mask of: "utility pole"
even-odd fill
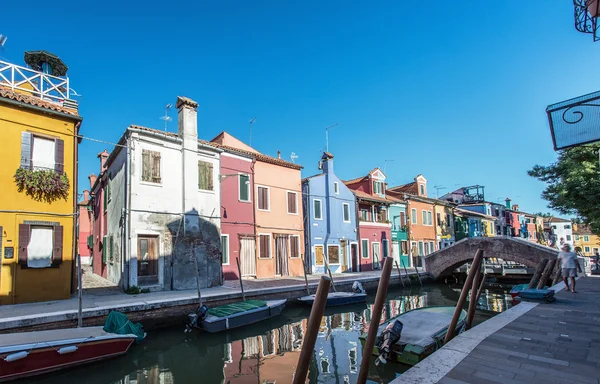
[[[337,122],[336,124],[334,124],[325,128],[326,132],[326,151],[329,152],[328,143],[328,135],[329,129],[333,128],[339,125],[338,124]]]

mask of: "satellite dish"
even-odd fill
[[[295,160],[299,157],[294,153],[296,152],[292,152],[290,156],[291,162],[294,163],[295,163]]]
[[[318,169],[321,170],[323,169],[323,161],[321,161],[323,160],[319,161],[318,165]]]
[[[0,48],[3,48],[7,40],[7,36],[0,34]]]

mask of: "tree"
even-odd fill
[[[573,215],[580,218],[586,224],[590,225],[593,234],[600,234],[600,181],[598,151],[600,150],[600,144],[594,144],[576,147],[559,152],[558,161],[547,166],[535,165],[527,174],[547,184],[541,196],[549,202],[548,206],[564,215]]]
[[[537,216],[539,216],[544,218],[548,218],[552,217],[552,214],[548,212],[546,213],[538,212],[534,214]]]

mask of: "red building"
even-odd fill
[[[223,249],[222,272],[225,280],[239,279],[237,263],[241,253],[241,248],[244,247],[244,254],[256,257],[254,245],[255,232],[253,199],[254,171],[254,161],[252,157],[243,153],[228,149],[223,146],[219,147],[225,151],[221,153],[220,169],[221,185],[221,229]],[[257,265],[253,263],[242,263],[242,275],[256,275],[256,271],[245,271],[246,266]],[[223,133],[211,141],[221,145],[221,136],[228,133]]]
[[[93,174],[89,176],[91,187],[92,204],[93,210],[92,231],[92,239],[93,243],[92,252],[92,259],[93,273],[103,277],[107,277],[106,264],[106,258],[103,253],[106,234],[108,233],[107,226],[106,198],[110,191],[107,191],[106,172],[105,162],[110,154],[105,150],[97,155],[100,160],[100,172],[98,176]]]
[[[92,207],[89,192],[87,189],[83,191],[83,200],[77,204],[78,206],[78,253],[80,256],[82,265],[91,265],[91,237],[93,217]]]
[[[399,200],[386,195],[386,191],[387,185],[385,181],[386,177],[379,168],[375,168],[365,176],[344,182],[353,192],[357,199],[358,213],[358,228],[360,271],[366,271],[381,268],[381,259],[390,255],[391,229],[391,222],[388,216],[388,209],[391,204],[399,202]]]

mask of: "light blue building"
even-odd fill
[[[334,174],[333,155],[325,151],[318,165],[322,173],[302,180],[303,208],[304,218],[306,265],[310,265],[309,273],[326,273],[325,262],[328,261],[332,273],[351,271],[358,271],[357,213],[356,206],[356,199],[352,191]]]

